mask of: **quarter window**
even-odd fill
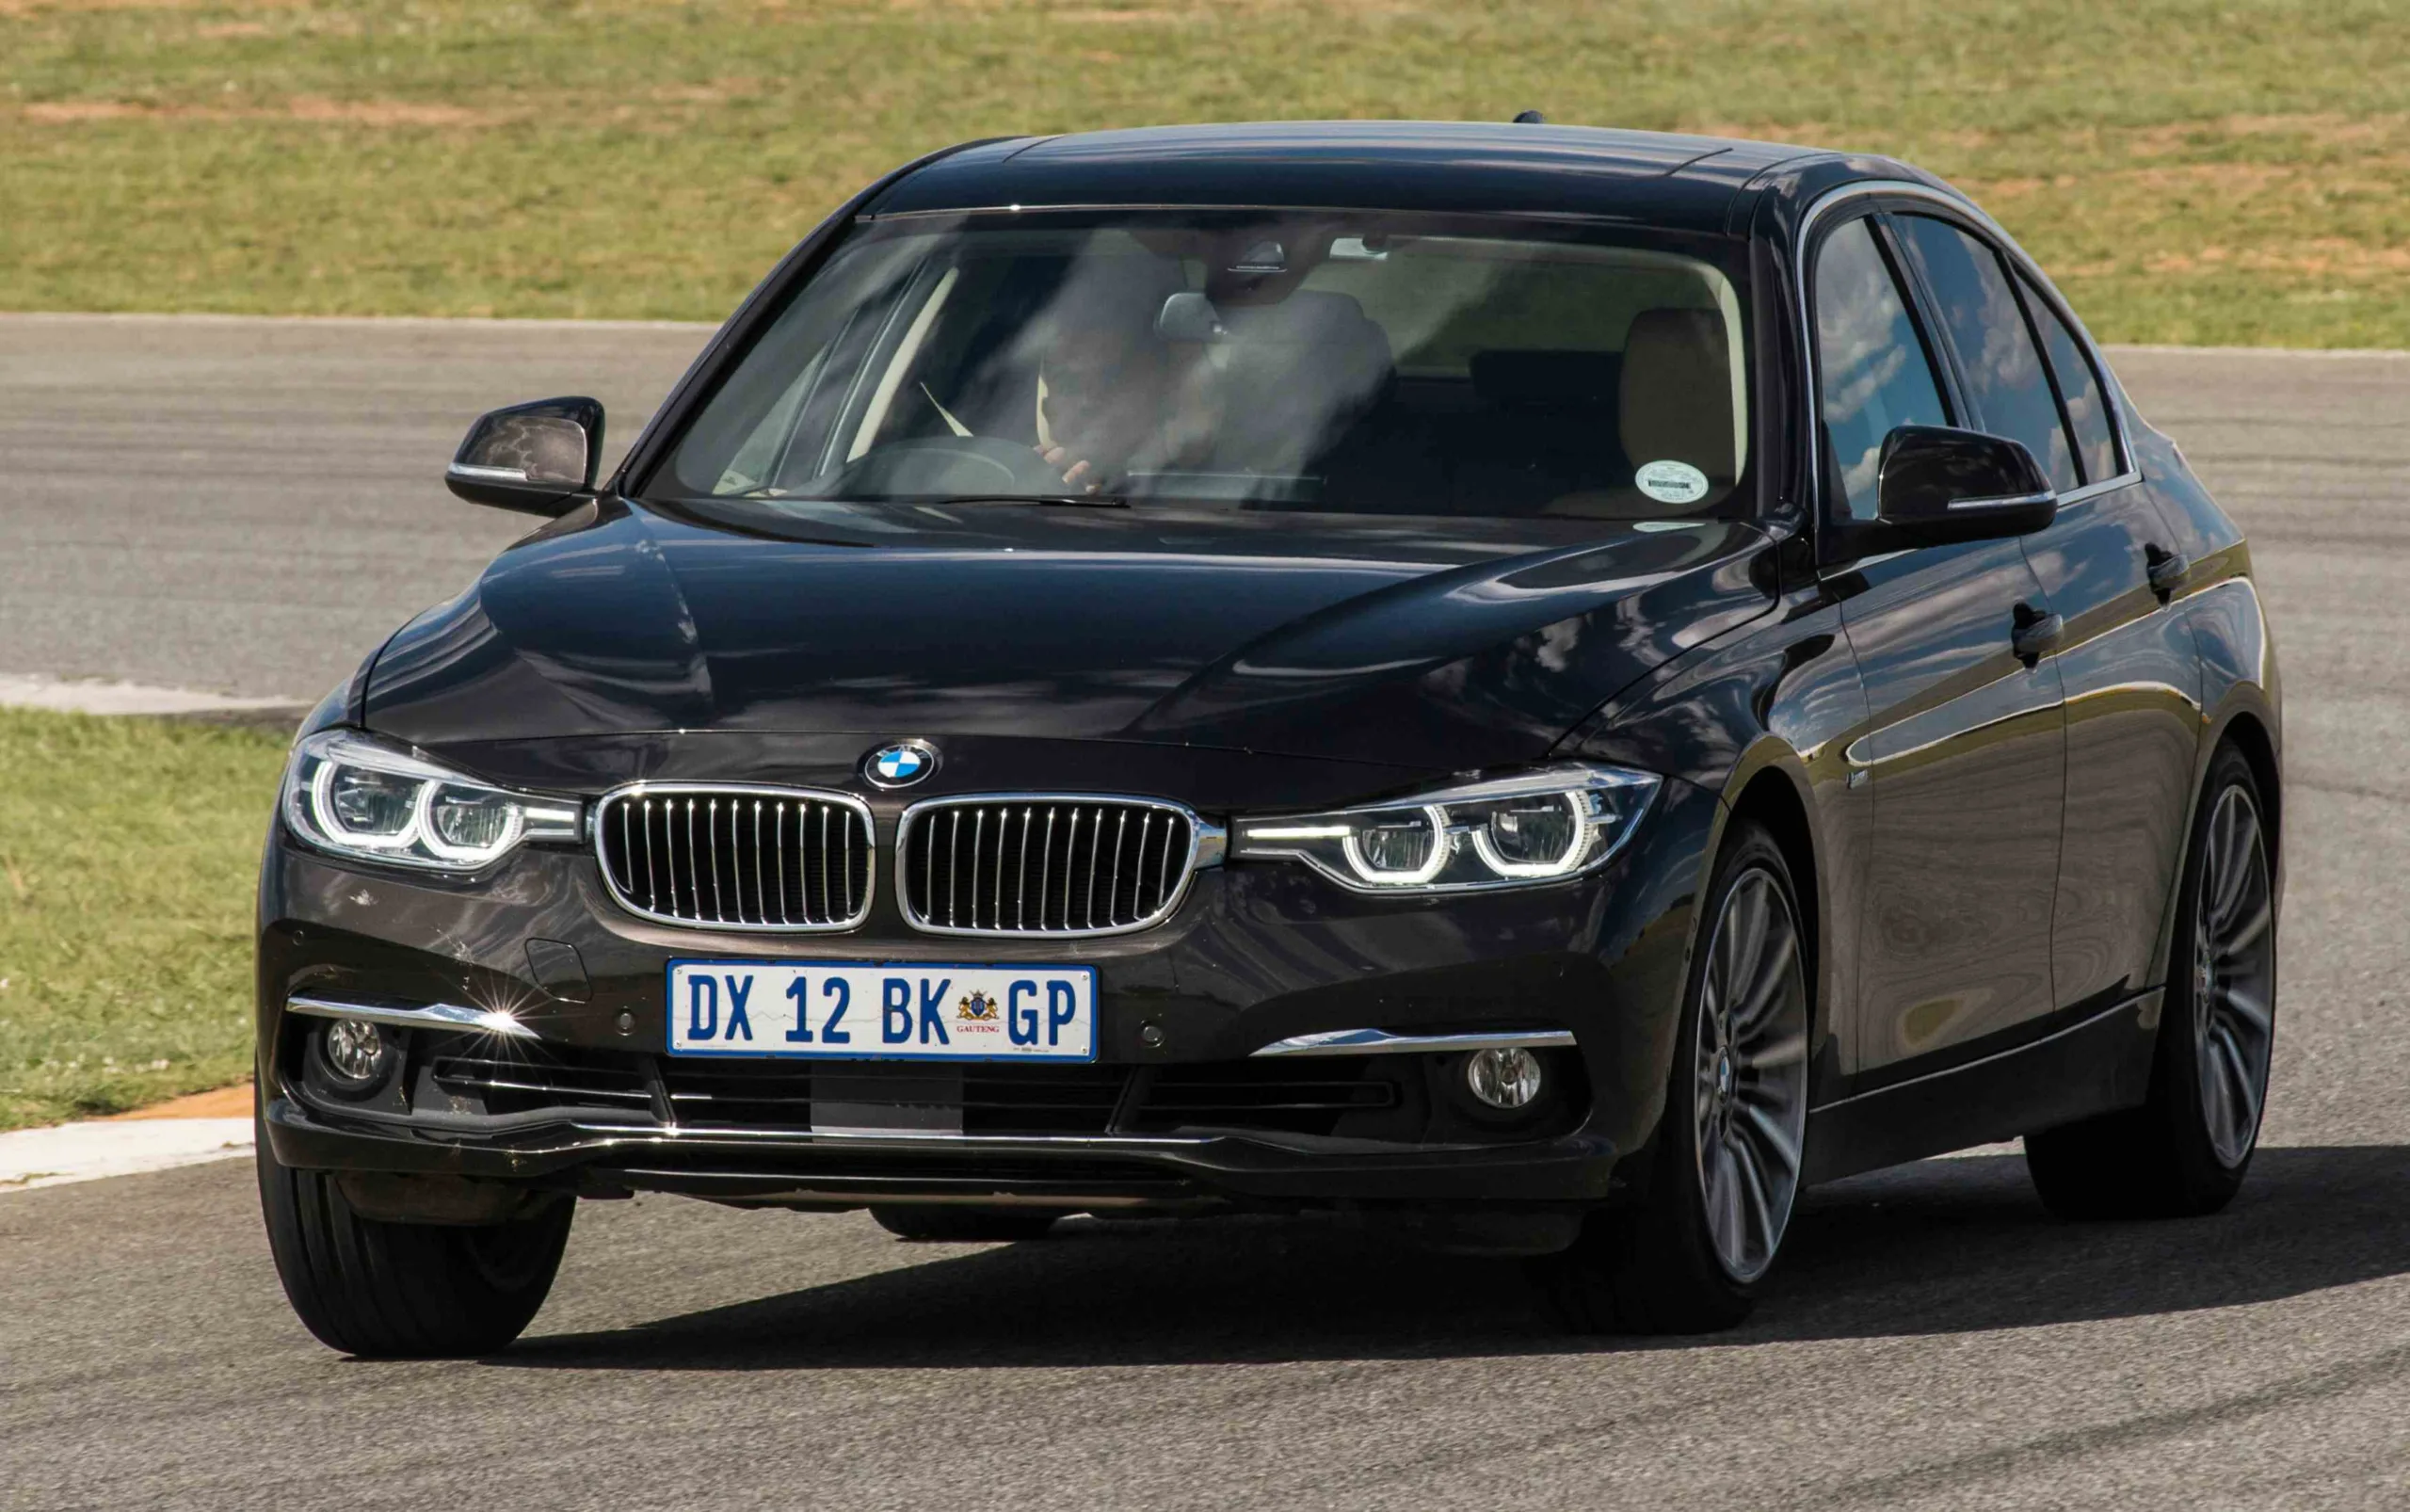
[[[1821,406],[1830,472],[1851,519],[1872,520],[1877,514],[1877,489],[1883,444],[1893,428],[1904,425],[1942,426],[1950,423],[1933,368],[1897,281],[1865,218],[1846,223],[1825,238],[1818,259],[1814,284]]]
[[[2074,457],[2043,360],[1996,251],[1951,223],[1928,217],[1904,215],[1897,221],[1908,252],[1937,303],[1940,319],[1955,350],[1968,403],[1981,427],[2024,443],[2058,490],[2069,491],[2080,485]]]
[[[2102,384],[2078,339],[2032,282],[2019,274],[2019,283],[2036,328],[2041,331],[2044,346],[2060,392],[2088,482],[2099,482],[2122,472]]]

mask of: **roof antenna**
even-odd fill
[[[1526,109],[1518,113],[1513,119],[1513,123],[1521,124],[1546,124],[1546,117],[1538,109]]]

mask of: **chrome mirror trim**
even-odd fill
[[[1970,511],[2001,510],[2035,507],[2054,502],[2057,496],[2054,491],[2047,491],[2041,492],[2008,496],[1974,497],[1952,501],[1947,507],[1951,511]]]
[[[455,461],[447,466],[446,476],[471,481],[526,485],[530,480],[525,469],[519,469],[470,464]]]

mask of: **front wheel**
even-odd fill
[[[272,1254],[289,1301],[308,1330],[331,1348],[364,1358],[467,1358],[497,1353],[522,1332],[545,1300],[563,1255],[575,1203],[565,1196],[548,1198],[530,1214],[500,1224],[470,1227],[393,1222],[369,1218],[353,1210],[332,1173],[287,1168],[277,1162],[261,1129],[256,1156],[259,1184]]]
[[[1636,1210],[1594,1213],[1573,1249],[1538,1263],[1544,1291],[1569,1327],[1584,1332],[1695,1333],[1730,1327],[1748,1315],[1756,1289],[1776,1259],[1799,1186],[1805,1141],[1809,1000],[1793,885],[1780,850],[1760,827],[1742,821],[1719,861],[1707,901],[1709,926],[1690,970],[1664,1114],[1645,1157],[1644,1191]]]
[[[2248,762],[2229,744],[2213,757],[2188,847],[2147,1102],[2142,1106],[2026,1136],[2028,1168],[2046,1205],[2065,1218],[2197,1216],[2222,1209],[2240,1188],[2254,1151],[2263,1110],[2273,1048],[2276,953],[2273,881],[2260,792]]]

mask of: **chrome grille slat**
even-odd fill
[[[856,927],[867,915],[875,883],[874,837],[868,806],[850,795],[736,785],[638,784],[606,795],[598,810],[593,838],[607,887],[619,905],[643,917],[679,925],[748,931],[808,932]]]
[[[1192,813],[1175,804],[1149,799],[1013,794],[924,800],[906,811],[898,841],[898,897],[908,924],[924,931],[954,934],[1072,936],[1117,933],[1150,926],[1167,917],[1185,891],[1203,828]]]
[[[1032,824],[1033,810],[1025,806],[1022,811],[1021,835],[1016,883],[1016,929],[1026,927],[1026,885],[1028,844]]]
[[[720,863],[717,824],[719,799],[715,797],[707,800],[705,833],[709,844],[709,862],[712,884],[714,922],[724,922],[725,914],[720,887]]]

